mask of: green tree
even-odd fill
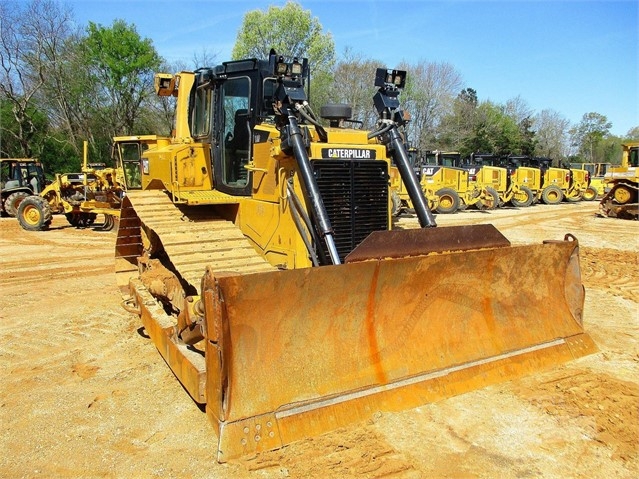
[[[472,133],[462,142],[463,146],[462,151],[467,154],[474,152],[485,152],[499,154],[506,154],[519,152],[520,140],[519,127],[514,119],[504,113],[503,108],[489,101],[484,101],[479,104],[475,115]]]
[[[138,124],[145,103],[153,93],[154,74],[159,68],[162,62],[150,39],[141,39],[134,25],[129,25],[122,20],[115,20],[110,28],[90,22],[87,31],[86,46],[87,62],[91,72],[91,76],[98,86],[96,102],[106,130],[101,133],[109,137],[121,134],[130,135],[144,132]]]
[[[612,125],[604,115],[595,112],[591,112],[583,115],[582,119],[570,132],[573,139],[573,143],[577,146],[580,154],[590,162],[599,162],[596,153],[596,148],[603,138],[607,136]]]
[[[332,70],[335,63],[335,48],[331,33],[323,33],[323,29],[318,19],[312,15],[310,10],[305,10],[297,3],[290,1],[282,7],[270,6],[266,11],[254,10],[246,13],[236,39],[232,52],[233,59],[252,58],[267,58],[272,48],[279,54],[287,58],[308,58],[311,72],[311,89],[308,100],[321,107],[328,99],[328,91],[332,82]]]
[[[472,88],[464,88],[457,96],[453,102],[451,112],[443,117],[438,129],[436,141],[434,146],[439,149],[460,151],[464,157],[475,150],[465,145],[472,133],[479,102],[476,90]]]
[[[536,133],[533,129],[533,119],[532,121],[533,112],[525,100],[518,96],[507,101],[502,110],[504,114],[513,119],[518,127],[518,136],[516,148],[510,153],[516,153],[530,155],[534,154],[536,143]]]

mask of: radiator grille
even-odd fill
[[[388,174],[386,162],[361,160],[354,161],[334,160],[313,160],[312,164],[317,183],[330,221],[333,228],[336,247],[341,260],[372,232],[388,229]],[[326,254],[326,247],[323,241],[321,246]]]

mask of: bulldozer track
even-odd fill
[[[156,234],[175,269],[188,283],[199,291],[201,279],[208,264],[217,272],[232,272],[236,274],[246,274],[274,270],[273,266],[260,256],[241,232],[233,223],[218,216],[213,207],[209,209],[201,206],[193,207],[174,204],[163,191],[135,192],[128,196],[144,229],[152,231]]]

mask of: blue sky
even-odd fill
[[[475,88],[480,99],[503,103],[520,95],[536,113],[545,109],[554,109],[576,125],[588,111],[603,114],[613,123],[611,133],[622,136],[631,128],[639,125],[639,12],[637,0],[611,1],[582,1],[578,0],[548,1],[492,0],[422,1],[374,0],[299,0],[334,38],[338,57],[348,47],[367,58],[379,60],[392,69],[403,59],[414,64],[421,60],[449,62],[459,71],[466,87]],[[72,8],[79,25],[85,27],[89,20],[109,27],[117,17],[136,25],[139,35],[152,40],[160,55],[172,62],[179,60],[190,66],[194,55],[205,51],[214,54],[218,62],[228,60],[245,12],[257,9],[265,10],[269,5],[283,6],[286,1],[216,0],[174,1],[156,0],[65,0]]]

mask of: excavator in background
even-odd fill
[[[25,198],[31,195],[40,193],[45,187],[47,183],[42,164],[37,159],[29,158],[0,158],[0,213],[15,217],[20,203]]]
[[[195,71],[156,75],[156,93],[176,96],[176,124],[169,144],[144,151],[141,160],[141,190],[129,190],[123,200],[115,251],[116,278],[126,310],[139,315],[149,337],[193,400],[203,406],[215,429],[217,462],[271,449],[365,419],[378,411],[394,411],[413,407],[549,367],[597,351],[583,324],[584,289],[581,280],[578,243],[572,235],[538,244],[514,246],[491,224],[438,228],[409,160],[400,130],[407,120],[398,98],[407,78],[401,70],[376,69],[373,104],[380,118],[374,131],[343,127],[352,112],[348,105],[324,106],[318,119],[307,100],[308,61],[300,58],[288,61],[272,52],[269,58],[231,61]],[[392,161],[396,166],[412,202],[420,228],[392,230],[389,170]]]
[[[52,214],[64,214],[70,225],[77,227],[87,227],[92,226],[99,230],[108,231],[112,230],[119,216],[122,196],[126,190],[122,169],[117,167],[107,168],[101,162],[90,167],[88,163],[88,144],[85,140],[82,173],[56,174],[56,179],[37,194],[27,196],[20,202],[16,215],[19,223],[23,229],[30,231],[42,231],[48,229],[52,221]],[[104,222],[100,224],[94,223],[99,215],[103,216]]]
[[[598,215],[612,217],[627,219],[639,219],[639,203],[638,199],[639,183],[639,142],[626,143],[622,145],[622,158],[620,166],[610,166],[604,177],[605,194],[600,202]]]

